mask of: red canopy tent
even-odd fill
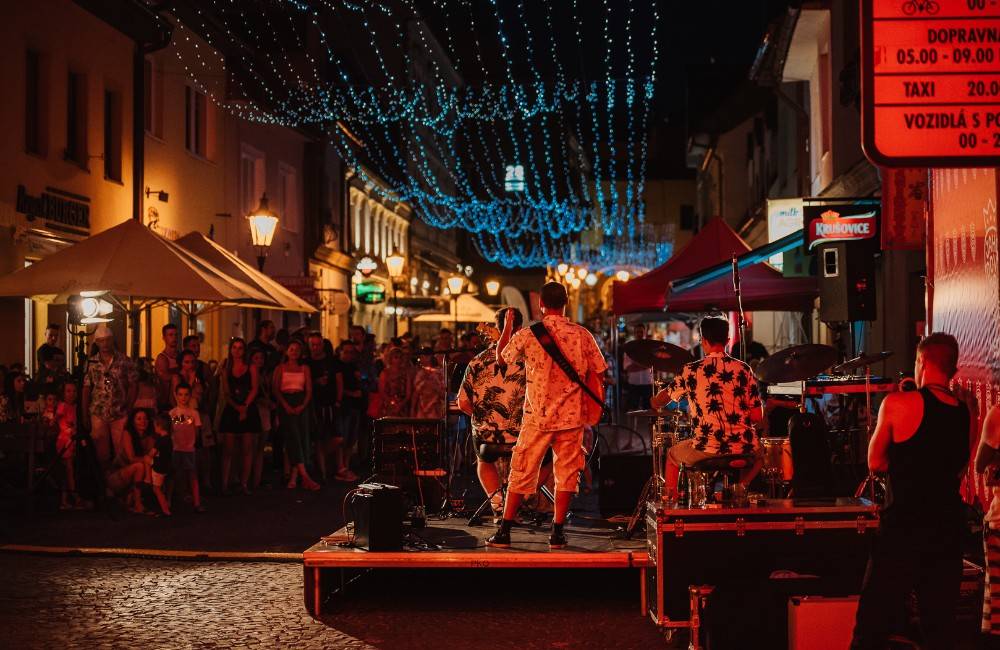
[[[623,283],[616,281],[613,285],[613,311],[617,314],[663,311],[666,305],[665,294],[671,281],[694,274],[706,268],[730,260],[733,254],[742,255],[751,249],[722,218],[716,217],[709,221],[686,246],[657,268]]]
[[[743,310],[748,311],[806,311],[811,309],[817,293],[817,284],[815,278],[786,278],[778,271],[764,262],[740,269]],[[667,309],[672,312],[733,311],[738,309],[732,277],[726,276],[682,292],[672,293],[666,299]]]
[[[736,309],[735,293],[730,277],[721,278],[666,298],[671,282],[730,260],[734,254],[743,255],[752,249],[720,216],[709,221],[699,233],[679,252],[662,265],[625,283],[616,282],[613,286],[613,309],[616,315],[655,311],[690,312],[717,310],[730,311]],[[808,309],[817,293],[816,281],[812,278],[785,278],[775,269],[765,264],[756,264],[741,270],[744,310],[795,310]]]

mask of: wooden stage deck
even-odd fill
[[[431,518],[423,529],[405,528],[405,547],[403,551],[373,552],[347,546],[348,530],[344,527],[303,552],[305,604],[311,615],[319,617],[326,597],[337,594],[342,596],[348,584],[364,572],[375,569],[636,569],[644,573],[648,559],[645,538],[637,536],[630,540],[614,539],[613,530],[568,524],[565,531],[570,545],[564,549],[553,551],[548,550],[549,527],[519,526],[512,529],[512,549],[499,549],[487,547],[484,540],[496,529],[492,526],[469,527],[462,518],[439,520]]]

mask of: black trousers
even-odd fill
[[[905,599],[912,590],[916,593],[919,616],[925,643],[922,647],[932,650],[946,649],[954,647],[954,615],[959,597],[963,566],[961,544],[961,524],[920,527],[891,525],[884,524],[873,546],[862,589],[851,648],[855,650],[885,650],[889,634],[900,631],[904,621]],[[926,514],[929,519],[938,515],[931,511]]]

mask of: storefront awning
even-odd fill
[[[414,318],[413,322],[461,322],[465,323],[472,322],[492,322],[495,318],[495,310],[471,295],[462,294],[455,300],[449,301],[449,313],[440,313],[424,314]]]

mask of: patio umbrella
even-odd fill
[[[462,294],[449,302],[449,313],[435,313],[423,314],[414,318],[413,322],[492,322],[495,318],[496,311],[470,294]]]
[[[0,278],[0,296],[29,297],[49,302],[63,303],[72,295],[85,291],[108,291],[118,304],[129,313],[130,325],[137,332],[139,309],[162,303],[174,303],[194,316],[196,305],[237,305],[246,303],[276,306],[275,301],[261,291],[226,275],[198,256],[157,234],[137,221],[128,220],[51,255],[31,265]],[[133,356],[138,354],[138,337],[133,335]]]
[[[259,305],[244,303],[244,307],[255,307],[312,313],[318,311],[315,307],[298,296],[279,283],[250,265],[200,232],[191,232],[175,241],[175,243],[204,260],[229,277],[237,280],[269,296],[273,302]]]

